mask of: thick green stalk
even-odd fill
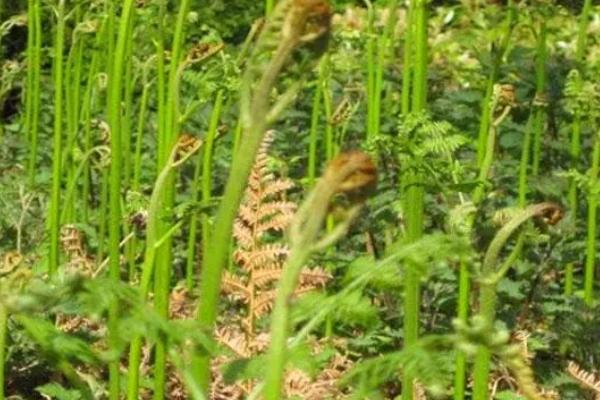
[[[413,49],[413,38],[414,34],[413,21],[414,18],[413,13],[414,8],[412,0],[407,13],[407,22],[404,40],[403,59],[402,91],[401,102],[401,114],[406,115],[410,112],[411,100],[412,76],[414,52]]]
[[[290,329],[289,315],[290,311],[288,304],[296,288],[299,274],[306,262],[311,252],[309,247],[297,249],[291,252],[289,258],[286,263],[284,271],[277,288],[277,294],[271,320],[271,339],[268,356],[267,373],[266,372],[264,395],[266,400],[280,400],[283,378],[285,370],[287,339],[289,337]]]
[[[35,27],[34,29],[35,21],[35,7],[34,0],[27,0],[27,48],[26,52],[27,64],[27,76],[25,89],[26,103],[23,125],[25,129],[25,134],[27,139],[31,144],[31,126],[33,99],[33,78],[35,65],[34,62],[34,51],[36,36]]]
[[[489,178],[490,173],[494,158],[494,153],[496,145],[497,129],[499,125],[508,114],[511,109],[507,107],[498,119],[491,124],[490,131],[487,136],[484,158],[481,164],[478,179],[482,183],[473,190],[471,197],[473,205],[477,206],[484,198],[486,191],[485,183]],[[462,321],[466,323],[469,309],[470,276],[468,260],[463,258],[460,263],[459,276],[459,286],[458,309],[457,316]],[[465,398],[466,378],[466,356],[462,353],[458,353],[456,360],[455,382],[454,395],[454,400],[462,400]],[[471,233],[475,220],[474,214],[467,216],[467,232]],[[487,106],[494,110],[496,106],[495,100]]]
[[[67,140],[65,148],[66,152],[63,157],[63,168],[66,172],[67,180],[67,185],[72,185],[73,189],[77,189],[74,183],[76,169],[75,160],[75,152],[79,123],[79,118],[81,109],[80,104],[80,94],[83,57],[83,51],[87,36],[76,28],[73,32],[72,37],[72,43],[67,60],[66,69],[66,114]],[[74,222],[76,217],[74,204],[69,203],[65,203],[64,206],[63,214],[67,215],[66,222]],[[79,24],[81,20],[81,9],[79,6],[76,11],[76,16],[75,25]]]
[[[475,364],[473,378],[473,400],[489,400],[489,393],[488,382],[491,365],[491,351],[486,347],[480,346],[475,357]],[[483,317],[487,324],[492,324],[495,318],[496,294],[496,286],[491,284],[481,284],[480,289],[480,307],[479,314]]]
[[[580,73],[576,83],[580,88],[583,84],[583,77],[584,61],[587,48],[587,31],[589,24],[591,9],[591,0],[585,0],[579,22],[576,52],[576,63]],[[582,116],[577,110],[572,121],[570,151],[571,161],[571,168],[578,169],[581,153]],[[576,227],[578,216],[578,190],[576,181],[571,179],[568,196],[570,212],[573,223]],[[574,262],[567,263],[565,274],[565,293],[568,295],[572,294]]]
[[[371,136],[379,134],[380,126],[381,104],[384,79],[384,72],[389,51],[393,44],[393,35],[397,20],[397,14],[398,0],[391,0],[388,4],[389,16],[382,35],[377,39],[377,56],[374,80],[373,97],[373,114],[370,128]]]
[[[488,328],[491,329],[495,320],[497,295],[496,294],[497,284],[507,274],[510,264],[503,263],[498,269],[498,261],[501,251],[510,238],[522,225],[533,217],[545,215],[560,209],[553,203],[541,203],[524,208],[499,230],[490,244],[486,253],[482,264],[480,284],[479,313]],[[475,360],[473,390],[473,400],[489,400],[489,377],[491,361],[491,354],[489,348],[480,345]]]
[[[57,8],[57,21],[55,29],[54,54],[54,62],[53,66],[54,76],[54,122],[53,145],[52,172],[52,187],[49,212],[49,225],[50,249],[48,270],[51,275],[57,273],[59,262],[59,237],[60,231],[59,220],[60,198],[62,175],[62,140],[63,118],[63,52],[65,40],[65,0],[59,0]]]
[[[8,328],[7,324],[8,322],[8,313],[6,307],[2,304],[0,304],[0,400],[5,400],[5,378],[6,358],[6,340]]]
[[[469,267],[467,259],[463,257],[460,262],[459,269],[459,276],[458,280],[459,286],[457,314],[457,318],[462,322],[466,323],[469,313],[470,278]],[[454,383],[454,400],[465,400],[466,380],[467,371],[466,364],[466,355],[460,351],[457,355],[455,365],[456,365]]]
[[[595,136],[592,160],[592,164],[589,172],[590,186],[588,196],[587,240],[586,243],[586,260],[584,272],[584,300],[589,305],[593,305],[594,295],[594,278],[596,265],[597,219],[597,211],[600,183],[598,179],[600,164],[600,132],[597,132]]]
[[[529,166],[530,168],[529,160],[531,152],[532,132],[532,125],[535,118],[534,112],[532,112],[529,117],[525,129],[523,140],[521,157],[519,169],[518,201],[519,207],[524,207],[527,202],[528,180]]]
[[[109,188],[109,275],[112,280],[120,281],[120,251],[121,217],[122,157],[121,146],[122,142],[121,133],[121,117],[123,86],[123,80],[126,48],[130,29],[133,22],[134,0],[124,0],[121,13],[113,63],[109,76],[108,120],[111,131],[111,158]],[[120,395],[120,384],[119,359],[109,362],[109,399],[118,400]],[[118,305],[115,301],[109,308],[109,345],[116,347],[118,343]]]
[[[318,82],[315,86],[315,91],[313,95],[313,99],[311,115],[311,125],[309,137],[309,153],[308,158],[307,179],[309,187],[313,187],[316,181],[317,161],[317,151],[318,139],[319,125],[321,113],[321,106],[323,91],[322,73],[320,73]]]
[[[155,262],[158,251],[164,242],[160,235],[167,230],[161,230],[165,224],[160,223],[163,216],[164,204],[165,199],[163,193],[171,183],[175,168],[182,164],[199,148],[197,147],[179,160],[175,160],[179,149],[174,148],[171,153],[164,168],[157,176],[149,203],[146,232],[146,244],[139,288],[140,301],[146,301],[149,293],[152,281],[152,277],[155,273]],[[127,400],[134,400],[138,399],[139,393],[139,377],[142,345],[143,337],[139,335],[133,338],[130,347],[128,369],[127,396]],[[171,232],[170,226],[168,231]]]
[[[229,255],[233,223],[237,213],[255,157],[269,124],[268,115],[271,107],[270,102],[270,94],[280,72],[296,44],[296,38],[292,37],[281,42],[269,63],[265,68],[254,90],[250,92],[249,87],[252,74],[247,71],[245,86],[245,90],[242,94],[242,112],[245,117],[244,133],[241,138],[227,182],[224,194],[215,219],[214,230],[210,236],[210,252],[203,254],[203,265],[200,282],[200,306],[198,316],[198,320],[207,331],[211,332],[215,323],[222,276],[222,271],[226,264]],[[210,358],[206,355],[201,355],[194,360],[193,370],[199,384],[204,391],[208,391],[210,378]]]
[[[28,177],[30,185],[35,183],[38,142],[39,123],[40,105],[41,107],[40,95],[41,65],[41,43],[42,39],[41,18],[41,9],[40,0],[33,0],[33,24],[29,26],[33,27],[33,50],[31,54],[28,51],[28,57],[30,54],[33,58],[32,66],[33,70],[30,90],[27,95],[31,95],[31,115],[29,119],[28,132],[30,147],[30,151],[28,165]]]
[[[532,175],[537,176],[539,173],[539,169],[541,160],[542,146],[542,139],[546,116],[546,98],[547,66],[546,68],[548,54],[547,43],[547,31],[546,20],[542,19],[538,36],[538,44],[536,62],[536,93],[537,101],[534,101],[534,120],[533,125],[534,139],[533,148],[532,171]]]
[[[190,217],[186,259],[186,285],[189,290],[193,290],[195,283],[195,274],[198,243],[197,244],[199,216],[197,212],[192,212]],[[192,186],[192,201],[198,202],[199,200],[201,189],[202,166],[203,156],[198,154],[194,171]],[[200,212],[205,212],[205,210],[201,210]]]
[[[162,124],[163,151],[170,153],[176,142],[179,135],[179,109],[178,105],[179,93],[179,69],[182,56],[186,19],[190,6],[190,0],[181,0],[171,46],[171,58],[169,69],[166,102],[164,106],[164,117]],[[170,236],[159,249],[156,258],[155,281],[155,307],[160,316],[168,317],[168,311],[172,257],[172,240]],[[167,350],[166,338],[160,338],[156,345],[154,369],[154,400],[160,400],[165,398],[165,388],[167,376],[166,366]],[[165,208],[170,209],[174,201],[174,176],[170,176],[163,195]],[[162,221],[164,227],[170,226],[170,220]]]
[[[102,260],[105,258],[106,248],[106,235],[108,215],[109,179],[109,168],[103,165],[100,174],[100,189],[99,212],[98,242],[98,259]]]
[[[502,38],[498,48],[492,49],[492,67],[486,86],[486,90],[482,105],[482,114],[480,120],[480,125],[478,138],[477,157],[478,167],[483,161],[487,140],[487,136],[493,115],[489,105],[492,99],[494,87],[499,77],[501,65],[509,44],[513,29],[516,16],[516,12],[513,6],[513,0],[508,0],[507,7],[508,9]]]
[[[83,98],[83,102],[81,114],[81,125],[84,133],[83,148],[85,152],[90,151],[92,147],[92,120],[93,108],[97,103],[96,98],[96,77],[99,71],[101,54],[99,50],[94,50],[86,80],[86,87]],[[91,170],[88,166],[84,174],[82,185],[82,218],[84,223],[89,223],[89,201],[91,190]],[[104,32],[105,23],[96,34],[96,49],[100,48],[101,43]]]
[[[375,100],[375,90],[376,68],[375,55],[376,33],[374,28],[375,12],[373,6],[369,0],[364,1],[366,2],[368,8],[367,27],[367,42],[366,46],[367,70],[367,138],[372,138],[377,133],[373,131],[374,127],[376,101]]]
[[[212,164],[214,148],[214,142],[217,134],[223,103],[224,95],[223,91],[219,91],[215,100],[208,129],[205,140],[203,156],[198,161],[195,174],[193,193],[193,199],[196,201],[201,193],[201,203],[203,208],[209,205],[212,199]],[[198,271],[196,271],[196,253],[197,231],[198,216],[195,212],[191,217],[188,241],[186,272],[186,282],[189,289],[192,289],[194,285],[194,279]],[[206,210],[202,210],[201,219],[203,253],[211,250],[208,248],[210,231],[210,221]]]
[[[142,150],[144,131],[146,123],[146,118],[148,107],[148,102],[152,83],[145,83],[143,87],[140,103],[137,121],[136,136],[134,155],[134,163],[133,172],[132,191],[140,191],[142,165]]]
[[[414,60],[411,112],[417,113],[425,110],[427,99],[427,89],[428,39],[427,31],[428,27],[427,9],[426,0],[413,0],[411,4],[412,24],[408,29],[413,29],[414,37]],[[410,347],[417,342],[419,330],[420,290],[419,274],[414,266],[408,266],[406,276],[404,296],[404,347]],[[412,174],[406,178],[405,208],[407,223],[407,239],[412,242],[417,240],[422,236],[424,219],[424,199],[425,193],[422,184],[422,177],[417,174]],[[402,400],[413,400],[413,383],[414,377],[407,373],[403,373],[402,382]]]
[[[134,103],[133,98],[138,76],[134,76],[133,65],[133,28],[131,25],[127,34],[126,47],[125,85],[124,92],[121,130],[122,144],[123,168],[123,185],[125,189],[129,189],[131,184],[133,163],[131,162],[133,158],[131,149],[132,145],[132,124],[134,120]]]
[[[165,132],[166,102],[166,86],[167,78],[165,60],[165,26],[166,10],[167,4],[166,0],[161,0],[159,4],[157,37],[155,41],[156,49],[156,66],[157,88],[157,117],[158,121],[157,156],[157,171],[160,172],[165,165],[169,150],[166,144]]]
[[[215,139],[218,131],[218,126],[220,119],[223,100],[223,92],[219,90],[215,103],[211,119],[204,149],[202,173],[201,198],[201,203],[206,206],[212,201],[212,182],[213,178],[212,171],[212,165]],[[202,229],[202,233],[203,253],[210,252],[209,244],[210,242],[210,221],[208,213],[203,213],[201,217]]]

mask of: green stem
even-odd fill
[[[134,155],[134,163],[133,172],[132,191],[139,191],[140,189],[142,166],[142,151],[143,139],[146,122],[146,116],[148,108],[148,103],[151,86],[151,83],[145,83],[143,88],[138,115],[136,134],[136,139]]]
[[[536,62],[536,95],[539,99],[538,104],[535,104],[533,128],[534,132],[533,157],[532,164],[532,174],[536,177],[539,173],[539,169],[541,160],[542,146],[542,141],[546,112],[546,92],[547,70],[546,65],[548,56],[547,41],[547,29],[546,20],[543,18],[540,24]]]
[[[501,251],[512,235],[526,222],[536,216],[544,215],[548,212],[558,210],[557,205],[550,203],[541,203],[524,208],[499,230],[490,244],[483,259],[480,283],[480,299],[479,303],[480,309],[479,314],[486,325],[491,328],[495,319],[496,290],[498,282],[504,277],[508,270],[506,262],[498,268],[498,259]],[[473,400],[488,400],[490,366],[491,362],[491,354],[489,349],[481,345],[475,358],[473,390]],[[517,247],[521,246],[521,235]]]
[[[592,164],[589,172],[590,178],[590,187],[588,197],[587,239],[586,248],[586,260],[584,274],[584,300],[589,305],[593,305],[594,295],[594,279],[596,263],[597,221],[597,207],[600,183],[598,179],[600,164],[600,132],[597,132],[595,137],[592,160]]]
[[[587,48],[587,31],[589,24],[591,9],[591,0],[585,0],[579,22],[576,52],[576,63],[580,73],[578,76],[576,84],[580,88],[583,84],[583,79],[582,74],[584,66],[584,60]],[[571,163],[571,168],[578,169],[581,150],[582,116],[577,110],[572,123],[570,149]],[[572,223],[576,226],[578,218],[578,193],[577,182],[571,178],[568,195],[568,200]],[[572,294],[573,288],[573,273],[575,260],[567,264],[565,272],[565,293],[568,295]]]
[[[165,241],[169,240],[172,234],[162,238],[160,237],[161,233],[171,229],[171,227],[161,230],[165,225],[160,222],[163,216],[164,204],[165,200],[163,194],[167,187],[170,183],[176,167],[185,161],[183,160],[176,161],[177,148],[174,148],[167,160],[167,164],[160,173],[155,182],[148,208],[148,212],[146,232],[146,244],[139,288],[140,301],[146,301],[149,293],[152,281],[152,277],[155,273],[155,263],[158,249],[163,246]],[[139,393],[139,372],[141,357],[142,335],[137,335],[132,341],[130,346],[128,379],[127,386],[127,400],[133,400],[138,399]],[[191,157],[191,152],[186,158]]]
[[[373,130],[376,111],[375,110],[376,105],[375,96],[376,96],[375,89],[376,70],[375,55],[375,51],[376,35],[374,27],[375,12],[373,6],[369,0],[365,0],[368,9],[367,14],[367,42],[366,46],[367,70],[367,104],[368,108],[367,113],[367,138],[372,138],[376,134]]]
[[[31,126],[33,99],[32,95],[33,93],[33,77],[35,65],[34,64],[34,50],[36,38],[36,33],[34,28],[35,20],[35,7],[34,0],[27,0],[27,48],[26,52],[27,64],[27,76],[25,89],[26,103],[25,113],[23,114],[24,118],[24,124],[26,138],[31,144]]]
[[[113,62],[109,77],[108,119],[111,130],[111,157],[109,189],[109,276],[115,282],[120,281],[120,268],[121,205],[122,165],[121,107],[123,92],[123,79],[125,64],[125,57],[129,33],[133,22],[134,0],[124,0],[121,11],[121,15]],[[119,360],[117,359],[109,363],[109,399],[118,400],[120,395],[120,381]],[[109,307],[109,344],[115,347],[119,344],[118,331],[118,304],[115,300]]]
[[[8,313],[6,307],[2,304],[0,304],[0,400],[5,400],[5,370],[7,361],[6,356],[6,341],[8,329]]]
[[[219,91],[214,103],[208,130],[205,140],[203,156],[201,157],[202,163],[198,162],[196,173],[197,177],[194,181],[194,200],[198,199],[201,192],[201,203],[205,208],[212,201],[212,164],[214,148],[214,143],[218,130],[218,125],[221,117],[221,113],[224,97],[223,91]],[[194,278],[196,274],[195,262],[196,258],[195,252],[197,239],[197,213],[192,214],[190,224],[190,231],[188,241],[188,246],[186,272],[186,281],[189,289],[193,288],[194,284]],[[203,252],[211,251],[208,247],[210,240],[210,220],[207,212],[203,210],[201,217]],[[200,166],[202,166],[201,185],[198,186]]]
[[[159,136],[163,138],[164,151],[170,152],[176,144],[179,133],[179,108],[178,104],[179,94],[179,68],[182,57],[186,18],[190,7],[190,0],[181,0],[171,46],[171,61],[169,67],[168,82],[166,102],[164,106],[164,118],[161,125],[163,133]],[[168,318],[168,311],[172,257],[172,238],[169,238],[159,249],[156,257],[155,282],[155,307],[160,316]],[[154,371],[154,400],[160,400],[165,398],[165,389],[167,376],[166,369],[167,347],[166,338],[160,337],[156,345]],[[164,205],[166,209],[171,209],[174,201],[174,176],[170,176],[164,192]],[[171,223],[168,219],[160,222],[164,231]]]
[[[33,58],[32,66],[33,70],[31,93],[32,104],[30,125],[28,125],[30,144],[30,156],[28,166],[28,176],[30,185],[33,185],[35,181],[38,145],[39,118],[41,103],[40,91],[41,71],[41,43],[42,39],[41,16],[41,9],[40,0],[33,0],[33,4],[34,10],[33,15],[34,21],[33,26],[33,35],[34,39],[33,46],[33,51],[31,55]]]
[[[494,87],[499,77],[501,64],[508,49],[516,17],[516,12],[513,6],[513,0],[508,0],[507,7],[508,9],[502,38],[498,48],[492,50],[493,52],[492,68],[486,86],[486,90],[482,105],[482,113],[480,121],[480,125],[478,138],[477,157],[478,166],[482,163],[485,156],[485,152],[487,140],[487,136],[493,116],[492,110],[489,106],[493,96]]]
[[[531,151],[532,127],[533,121],[535,117],[532,112],[529,117],[525,129],[523,140],[521,157],[519,169],[518,203],[520,207],[524,207],[527,202],[528,180],[529,159]]]
[[[412,0],[411,5],[411,22],[413,26],[408,28],[413,30],[414,38],[414,67],[413,71],[411,111],[416,113],[425,110],[427,102],[428,28],[428,17],[426,1],[422,0]],[[410,347],[417,342],[419,333],[420,287],[420,277],[415,265],[409,265],[407,269],[404,296],[404,347]],[[411,173],[406,179],[406,190],[404,207],[406,211],[407,227],[407,239],[412,242],[417,240],[423,235],[424,213],[424,201],[425,193],[422,184],[422,177],[415,173]],[[402,400],[413,400],[413,387],[414,375],[404,372],[402,378]]]
[[[60,198],[62,175],[62,141],[63,119],[63,52],[65,40],[65,0],[59,0],[57,8],[57,21],[55,29],[54,58],[54,62],[53,66],[54,72],[54,122],[53,145],[52,172],[52,186],[49,213],[49,227],[50,245],[49,264],[48,269],[51,276],[57,272],[59,263],[59,237],[60,229],[59,220]]]
[[[316,181],[317,165],[317,151],[319,127],[323,89],[323,75],[322,71],[319,75],[319,79],[315,87],[315,91],[313,96],[313,100],[311,116],[311,125],[309,139],[308,172],[307,177],[309,187],[313,187]]]
[[[411,101],[410,103],[411,96],[413,60],[413,38],[414,34],[413,21],[414,17],[413,13],[414,7],[412,0],[407,13],[407,22],[404,41],[403,58],[402,92],[401,103],[401,115],[407,115],[410,111]]]

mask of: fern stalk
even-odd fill
[[[104,20],[96,33],[95,46],[95,51],[93,52],[86,80],[86,85],[82,101],[81,119],[83,134],[83,150],[87,152],[91,150],[92,146],[92,121],[93,107],[99,103],[96,98],[98,95],[96,89],[96,81],[100,66],[102,40],[105,34],[106,23]],[[83,201],[81,205],[82,209],[82,219],[84,223],[89,223],[89,201],[91,190],[91,176],[90,178],[91,169],[87,168],[84,173],[82,185],[82,196]]]
[[[499,78],[501,64],[508,49],[513,29],[517,15],[513,5],[513,0],[508,0],[506,7],[507,13],[501,39],[498,48],[492,48],[492,68],[487,82],[485,95],[482,104],[482,114],[480,119],[480,123],[478,139],[477,156],[478,167],[482,163],[485,155],[488,131],[493,117],[489,105],[493,96],[494,86]]]
[[[594,300],[594,277],[596,264],[597,218],[597,214],[598,200],[600,184],[598,179],[600,166],[600,132],[597,132],[595,136],[592,159],[592,164],[589,172],[590,184],[588,196],[587,236],[586,243],[586,259],[584,273],[584,299],[587,304],[591,306]]]
[[[190,0],[181,0],[172,41],[171,60],[169,68],[167,94],[162,123],[159,127],[159,134],[163,139],[163,151],[172,151],[179,135],[179,114],[178,110],[179,68],[182,57],[186,18],[190,7]],[[155,306],[160,316],[168,317],[168,307],[172,258],[172,240],[170,236],[159,249],[156,260],[155,277]],[[166,338],[160,338],[156,345],[154,372],[154,399],[159,400],[165,397],[167,345]],[[168,176],[170,182],[163,193],[164,199],[164,206],[167,210],[172,208],[174,200],[174,176]],[[165,226],[169,226],[169,221],[162,221]]]
[[[28,0],[28,28],[27,51],[27,73],[25,127],[29,145],[28,176],[30,185],[33,185],[35,180],[35,170],[37,159],[38,137],[39,125],[40,91],[41,58],[40,54],[41,50],[41,11],[40,0]]]
[[[498,126],[502,123],[510,111],[510,107],[506,107],[501,115],[488,126],[490,130],[486,136],[486,145],[484,153],[484,157],[479,169],[478,179],[481,183],[472,191],[471,200],[475,207],[485,198],[486,188],[485,182],[488,180],[493,162],[496,145],[497,133]],[[470,308],[469,300],[470,290],[470,276],[469,267],[467,259],[462,258],[460,262],[459,271],[459,284],[458,311],[457,316],[459,321],[466,322],[468,317],[468,312]],[[454,398],[456,400],[462,400],[465,398],[466,370],[466,357],[464,353],[459,352],[456,359]],[[497,93],[491,97],[491,104],[488,104],[490,116],[495,111],[498,99]],[[471,234],[473,226],[475,222],[475,216],[472,214],[468,216],[466,224],[468,233]]]
[[[585,0],[583,6],[582,12],[580,16],[578,33],[576,51],[576,62],[579,73],[577,77],[576,86],[580,88],[583,86],[583,77],[584,61],[587,48],[587,43],[588,29],[592,3],[591,0]],[[574,170],[578,168],[581,154],[582,117],[579,111],[576,111],[573,120],[571,130],[571,141],[570,146],[571,166]],[[569,205],[573,224],[576,225],[578,217],[578,191],[577,184],[574,179],[571,179],[568,196]],[[574,262],[571,262],[566,265],[565,276],[565,294],[572,295]]]
[[[130,37],[129,33],[133,24],[134,0],[125,0],[122,6],[117,39],[114,51],[114,63],[109,73],[108,104],[108,118],[111,131],[111,158],[109,188],[109,276],[115,282],[120,281],[120,246],[121,224],[122,148],[121,123],[121,110],[123,86],[123,76],[125,72],[125,54]],[[114,400],[120,399],[120,382],[119,359],[111,361],[109,365],[109,399]],[[118,305],[115,299],[109,308],[109,343],[114,348],[119,344],[118,333],[119,318]]]
[[[319,125],[321,113],[321,105],[323,94],[323,73],[322,71],[323,67],[319,68],[319,78],[315,86],[313,97],[311,116],[311,124],[309,138],[309,149],[307,175],[307,179],[309,187],[313,187],[316,181],[317,159],[318,134],[319,130]]]
[[[410,111],[410,105],[412,76],[413,62],[413,42],[414,30],[413,23],[414,15],[412,2],[408,9],[406,29],[404,36],[403,63],[402,83],[401,104],[401,115],[407,115]]]
[[[223,91],[219,91],[215,100],[204,145],[204,151],[202,157],[199,157],[195,173],[193,192],[194,200],[197,200],[200,194],[201,204],[203,208],[207,207],[210,203],[212,198],[212,165],[214,149],[214,144],[218,131],[218,125],[220,120],[224,97]],[[189,289],[193,288],[195,275],[196,257],[197,228],[198,218],[196,213],[193,213],[190,219],[190,230],[188,238],[188,243],[186,269],[186,282]],[[201,221],[203,253],[211,250],[208,248],[210,229],[210,221],[206,211],[202,209]]]
[[[5,400],[5,381],[6,355],[6,340],[8,328],[7,324],[8,322],[8,312],[6,308],[3,304],[0,304],[0,400]]]
[[[354,203],[346,213],[346,218],[322,238],[318,237],[329,212],[329,205],[334,195],[343,191],[343,186],[358,174],[368,178],[353,190],[360,190],[376,181],[376,170],[370,159],[360,153],[342,154],[330,163],[322,178],[299,208],[289,229],[290,255],[284,267],[282,276],[279,282],[271,320],[271,340],[268,353],[267,368],[265,375],[264,396],[265,400],[277,400],[281,399],[283,379],[287,357],[287,343],[290,331],[290,308],[291,298],[295,292],[302,269],[311,254],[336,242],[346,231],[362,205],[360,201]]]
[[[375,133],[373,130],[376,111],[375,112],[376,103],[375,98],[376,94],[375,92],[376,66],[375,55],[376,33],[374,28],[375,12],[373,5],[369,0],[365,0],[367,7],[367,42],[366,47],[367,69],[367,125],[366,129],[367,135],[367,139],[374,137]]]
[[[547,27],[546,20],[542,18],[538,35],[538,41],[535,72],[536,78],[536,91],[537,103],[534,99],[534,114],[533,131],[534,133],[533,142],[532,175],[537,176],[539,173],[539,169],[541,160],[542,146],[542,137],[544,128],[546,113],[546,105],[547,67],[546,67],[548,55],[547,40]]]
[[[49,214],[49,223],[50,249],[48,270],[51,276],[57,272],[59,263],[59,245],[60,223],[59,218],[60,198],[62,175],[62,146],[63,112],[63,78],[64,64],[63,55],[65,40],[65,0],[59,0],[56,11],[57,22],[55,28],[54,55],[54,62],[53,66],[54,76],[53,82],[54,88],[54,121],[53,144],[52,169],[52,184]]]
[[[497,284],[506,274],[511,264],[503,264],[498,268],[498,259],[501,251],[512,235],[526,222],[535,217],[542,216],[561,210],[553,203],[540,203],[523,209],[498,231],[488,248],[484,257],[481,270],[479,305],[479,315],[487,328],[492,329],[495,320],[497,293]],[[491,363],[491,350],[484,346],[479,347],[475,360],[473,382],[473,400],[489,400],[489,378]]]
[[[146,232],[146,242],[142,272],[139,288],[139,296],[142,301],[146,301],[149,293],[152,281],[152,277],[155,273],[155,263],[158,249],[163,241],[160,237],[164,225],[160,223],[164,206],[165,199],[163,195],[171,181],[175,169],[189,158],[198,148],[199,145],[198,143],[192,151],[188,152],[185,156],[176,162],[177,148],[173,149],[164,168],[157,176],[149,203]],[[139,398],[139,372],[141,358],[142,336],[137,334],[132,341],[130,347],[128,367],[127,400],[134,400]]]
[[[412,0],[410,5],[411,21],[412,26],[408,28],[414,35],[414,64],[411,92],[412,90],[411,112],[418,113],[426,109],[427,93],[428,29],[427,6],[425,0]],[[412,173],[407,178],[404,205],[407,223],[407,238],[411,243],[417,240],[422,236],[424,220],[424,199],[425,193],[422,184],[422,177],[416,173]],[[414,265],[407,268],[404,296],[404,346],[409,347],[415,344],[418,338],[419,324],[420,292],[419,275]],[[402,379],[402,400],[413,400],[413,385],[414,377],[408,373],[404,373]]]

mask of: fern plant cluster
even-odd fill
[[[600,190],[599,84],[599,6],[593,1],[457,1],[267,0],[261,1],[135,0],[0,0],[0,399],[58,399],[326,400],[331,399],[573,400],[600,398],[600,320],[598,312],[598,194]]]

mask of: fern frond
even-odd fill
[[[328,281],[332,279],[332,275],[321,268],[317,267],[310,269],[305,269],[301,272],[300,277],[300,287],[306,287],[311,286],[314,288],[324,286]]]
[[[273,306],[274,301],[276,297],[276,290],[269,290],[271,291],[264,292],[258,295],[253,308],[252,312],[257,318],[265,314],[271,310]]]
[[[276,268],[268,269],[262,269],[254,272],[253,276],[254,284],[260,288],[264,287],[270,283],[279,280],[282,274],[282,267],[280,263]]]
[[[286,192],[291,189],[295,186],[291,180],[287,179],[279,179],[271,182],[264,188],[262,193],[263,197],[268,198],[275,196],[278,196]]]
[[[290,216],[285,214],[279,214],[269,219],[263,223],[259,223],[256,229],[260,232],[264,234],[270,231],[274,231],[281,232],[285,230],[289,224],[290,220]]]
[[[251,294],[245,283],[243,282],[237,277],[228,272],[225,272],[222,281],[222,289],[224,293],[229,295],[233,298],[237,300],[241,300],[245,303],[248,303]]]
[[[229,328],[218,328],[215,334],[215,337],[218,342],[226,347],[236,354],[239,357],[247,358],[251,355],[248,351],[248,344],[246,340],[245,335],[240,331]]]
[[[254,238],[252,230],[242,221],[239,219],[235,221],[233,232],[234,237],[239,244],[241,248],[250,248],[254,242]]]
[[[290,250],[284,245],[275,243],[264,245],[250,252],[240,251],[235,253],[235,260],[248,271],[258,269],[265,264],[279,259],[288,255]]]
[[[594,374],[586,371],[582,369],[579,365],[574,362],[569,362],[567,369],[567,371],[571,377],[572,377],[584,388],[594,391],[596,395],[596,399],[600,399],[600,378]]]

